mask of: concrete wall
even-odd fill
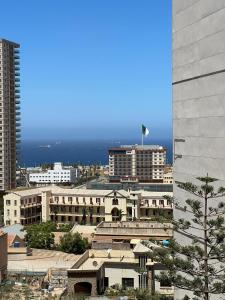
[[[138,273],[131,267],[130,269],[128,268],[121,268],[121,265],[120,268],[105,268],[105,277],[108,277],[109,281],[109,287],[113,285],[118,284],[122,285],[122,278],[133,278],[134,280],[134,288],[138,288],[139,286],[138,275],[140,274]]]
[[[204,176],[208,173],[210,177],[215,177],[219,179],[218,185],[225,185],[225,69],[225,0],[173,0],[173,118],[174,152],[175,157],[174,168],[174,181],[190,181],[195,182],[195,177],[200,176]],[[182,205],[189,196],[174,186],[174,199]],[[187,219],[192,217],[178,209],[174,209],[174,214],[175,218],[185,217]],[[190,243],[190,240],[176,233],[175,237],[184,243]],[[176,295],[175,299],[180,300],[184,295],[184,291],[176,291]],[[176,139],[182,139],[185,141],[176,141]]]
[[[5,233],[0,232],[0,284],[2,280],[6,278],[7,268],[8,261],[7,246],[7,234]]]

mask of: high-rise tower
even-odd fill
[[[0,39],[0,190],[5,190],[15,188],[16,184],[16,166],[18,154],[18,148],[17,146],[20,141],[20,103],[20,84],[19,49],[20,45],[4,39]]]

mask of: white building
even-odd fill
[[[46,172],[30,173],[29,176],[29,182],[32,183],[41,184],[60,183],[75,183],[79,177],[79,171],[77,168],[73,168],[69,169],[63,168],[62,163],[58,162],[56,162],[55,164],[54,162],[54,166],[53,170],[47,170]]]

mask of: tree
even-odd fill
[[[224,283],[225,279],[225,222],[224,216],[225,210],[225,204],[218,201],[221,197],[225,196],[225,188],[221,187],[215,191],[214,186],[211,184],[217,180],[208,176],[196,178],[201,182],[200,187],[190,182],[185,183],[177,182],[178,187],[188,192],[192,195],[193,199],[186,199],[186,207],[178,207],[192,217],[188,221],[188,217],[174,221],[174,230],[189,237],[193,241],[186,245],[181,245],[174,239],[171,240],[168,247],[155,247],[150,255],[153,259],[164,264],[167,270],[160,275],[157,279],[167,278],[175,286],[181,289],[192,291],[194,295],[192,299],[201,299],[208,300],[212,294],[220,294],[225,293],[225,287]],[[212,207],[208,204],[214,199]],[[186,294],[185,299],[190,299]]]
[[[74,233],[68,232],[70,233],[67,233],[60,238],[59,249],[60,250],[67,253],[81,254],[85,252],[85,251],[88,247],[88,241],[86,238],[82,238],[82,237],[78,232]]]
[[[25,239],[27,243],[28,246],[32,248],[45,249],[50,249],[53,247],[54,243],[54,234],[51,232],[56,231],[56,224],[51,222],[47,222],[45,223],[29,225],[25,227],[26,232]]]

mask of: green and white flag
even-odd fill
[[[142,135],[146,136],[150,133],[149,132],[148,128],[143,125],[142,126]]]

